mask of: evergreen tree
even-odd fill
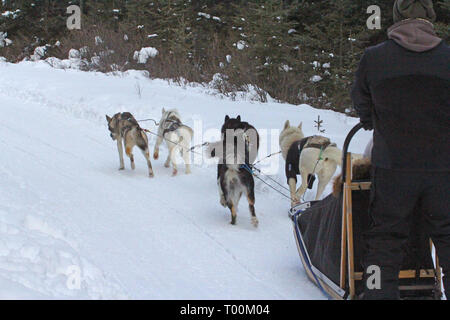
[[[52,46],[49,53],[61,58],[67,58],[68,51],[72,48],[88,47],[88,58],[101,55],[101,71],[131,68],[148,69],[152,76],[175,79],[184,78],[190,81],[209,82],[215,73],[220,73],[225,81],[220,92],[231,93],[254,86],[264,102],[267,93],[276,99],[293,103],[308,103],[316,106],[340,111],[351,110],[350,89],[359,60],[365,48],[383,41],[387,38],[386,29],[392,25],[392,1],[351,0],[126,0],[4,0],[0,2],[0,12],[10,11],[10,14],[0,15],[0,32],[6,32],[9,39],[13,41],[11,45],[0,47],[0,55],[14,62],[32,54],[35,47],[61,41],[61,47]],[[435,8],[437,16],[436,29],[439,36],[449,42],[450,0],[435,0]],[[69,31],[66,27],[67,14],[65,9],[72,4],[79,5],[82,10],[82,29]],[[369,30],[365,24],[369,16],[366,9],[375,3],[381,8],[382,30]],[[132,58],[135,51],[148,46],[154,47],[161,53],[145,65],[134,63]],[[95,44],[93,39],[99,35],[104,41],[101,45]]]

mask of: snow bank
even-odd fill
[[[1,14],[3,17],[15,19],[17,18],[21,11],[22,10],[18,9],[14,11],[6,11]]]
[[[43,59],[47,52],[47,46],[38,46],[40,47],[36,47],[34,51],[34,54],[30,56],[30,59],[33,61],[37,61]]]
[[[324,79],[319,75],[315,75],[311,77],[310,80],[312,82],[319,82]]]
[[[12,44],[12,40],[8,39],[7,37],[7,33],[5,32],[0,32],[0,48],[8,46]]]
[[[245,41],[241,40],[234,44],[238,50],[242,50],[246,48],[244,47],[248,47],[247,43]]]
[[[15,293],[11,296],[7,287],[0,287],[0,297],[7,298],[42,298],[40,297],[78,299],[83,298],[98,299],[127,298],[124,294],[120,292],[120,288],[104,275],[100,270],[90,263],[79,254],[73,241],[66,238],[65,232],[54,226],[52,220],[44,215],[35,213],[30,215],[17,210],[17,205],[15,211],[9,204],[0,211],[0,279],[7,279],[15,284]],[[28,202],[22,198],[17,204],[24,205]],[[75,281],[71,287],[72,276],[75,276]]]
[[[75,49],[70,49],[69,53],[68,54],[69,59],[80,59],[81,57],[80,51]]]
[[[198,16],[203,17],[207,19],[210,19],[211,17],[211,15],[206,13],[200,12],[198,12]]]
[[[145,159],[136,151],[136,171],[130,170],[126,161],[126,171],[118,171],[118,157],[115,143],[109,137],[105,117],[120,111],[129,111],[138,119],[159,119],[162,107],[179,109],[184,123],[195,129],[193,144],[216,140],[225,115],[240,116],[258,128],[261,138],[260,158],[278,150],[278,134],[287,118],[293,123],[302,123],[306,136],[318,133],[313,123],[320,115],[326,135],[341,147],[348,131],[358,120],[332,111],[315,109],[307,105],[297,106],[270,101],[266,104],[252,101],[250,97],[235,101],[227,97],[208,95],[210,89],[199,86],[177,86],[166,81],[147,79],[142,72],[131,70],[118,76],[75,70],[60,70],[50,67],[48,60],[26,61],[16,64],[0,62],[0,97],[3,117],[0,133],[0,181],[9,187],[0,192],[0,298],[75,299],[119,298],[128,297],[138,299],[322,299],[321,293],[307,278],[300,263],[287,212],[290,202],[256,179],[256,213],[261,224],[258,229],[252,227],[245,198],[240,203],[236,226],[230,226],[230,213],[219,204],[216,181],[216,165],[205,163],[192,165],[193,175],[183,175],[183,166],[175,179],[163,164],[168,151],[162,147],[160,160],[152,160],[156,178],[148,179]],[[272,178],[285,186],[284,163],[280,156],[259,163],[262,170],[276,164]],[[363,131],[352,140],[351,151],[362,153],[371,134]],[[305,198],[313,199],[316,188],[308,191]],[[141,97],[136,94],[136,81],[141,85]],[[151,130],[156,129],[150,121],[142,125]],[[149,135],[150,148],[154,146],[155,136]],[[79,287],[72,276],[81,275]],[[214,80],[227,80],[217,75]],[[328,185],[325,194],[332,189]]]
[[[144,47],[146,48],[141,48],[141,50],[139,51],[135,51],[133,57],[133,59],[137,61],[138,63],[143,64],[147,63],[148,59],[150,58],[154,58],[159,53],[157,49],[152,47]]]

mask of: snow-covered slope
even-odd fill
[[[314,122],[319,114],[323,120],[327,135],[341,147],[347,131],[358,121],[333,112],[272,102],[264,104],[241,101],[235,102],[207,94],[202,87],[179,87],[160,80],[148,80],[135,71],[118,76],[50,68],[45,62],[26,62],[11,64],[0,62],[0,298],[76,298],[225,299],[322,299],[321,292],[307,280],[298,256],[287,211],[290,203],[260,182],[256,182],[256,212],[261,224],[257,230],[251,225],[245,198],[240,205],[237,226],[231,226],[229,212],[219,205],[215,165],[200,164],[193,166],[193,174],[171,177],[171,170],[162,167],[167,152],[164,148],[159,161],[152,160],[156,178],[148,179],[144,158],[136,151],[136,171],[131,171],[127,162],[125,171],[118,171],[118,157],[115,143],[110,139],[104,115],[128,110],[138,118],[159,118],[162,107],[177,107],[188,125],[194,125],[194,119],[202,121],[203,130],[220,128],[225,114],[240,115],[261,130],[280,129],[287,118],[296,123],[303,121],[305,134],[315,134]],[[369,137],[369,133],[360,133],[355,139],[351,150],[361,153]],[[279,164],[278,173],[272,177],[285,184],[283,160],[277,157]],[[271,150],[262,150],[260,156],[279,150],[276,144]],[[154,130],[154,125],[148,121],[143,126]],[[315,192],[310,191],[305,198],[312,199]],[[81,277],[81,284],[77,286],[77,272]],[[149,135],[152,150],[155,138]]]

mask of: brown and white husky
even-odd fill
[[[123,149],[123,143],[124,141],[126,154],[130,158],[131,168],[135,169],[134,157],[132,151],[134,146],[138,146],[141,150],[146,158],[150,177],[153,177],[154,175],[150,158],[148,144],[148,139],[145,133],[131,113],[125,112],[116,114],[112,117],[106,116],[111,138],[116,141],[119,154],[120,165],[119,170],[124,170]]]

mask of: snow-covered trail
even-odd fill
[[[165,81],[149,81],[135,74],[119,77],[70,70],[66,71],[51,69],[43,63],[23,63],[16,65],[0,63],[0,284],[0,298],[106,298],[191,299],[319,299],[324,297],[307,279],[301,266],[287,213],[288,202],[257,182],[256,207],[260,225],[257,230],[251,225],[245,198],[240,204],[237,226],[231,226],[229,212],[219,205],[215,166],[193,166],[193,175],[184,175],[182,165],[179,176],[171,178],[171,170],[162,167],[167,152],[163,149],[160,160],[152,161],[156,178],[148,179],[144,158],[135,150],[136,170],[131,172],[126,158],[126,171],[118,171],[118,157],[115,144],[108,136],[104,114],[127,110],[135,114],[137,118],[159,117],[161,106],[177,107],[188,123],[200,114],[205,127],[220,127],[225,113],[240,114],[259,128],[280,128],[286,118],[310,122],[320,114],[334,140],[341,145],[347,131],[357,121],[329,111],[318,111],[306,106],[301,108],[273,103],[265,105],[243,101],[234,102],[207,95],[199,88],[182,88],[168,85]],[[80,267],[82,282],[79,291],[67,288],[67,270],[74,266]],[[360,152],[368,138],[363,134],[355,144]],[[143,87],[142,99],[134,92],[136,81]],[[276,178],[284,184],[282,160],[279,174]],[[151,139],[151,150],[155,141]]]

